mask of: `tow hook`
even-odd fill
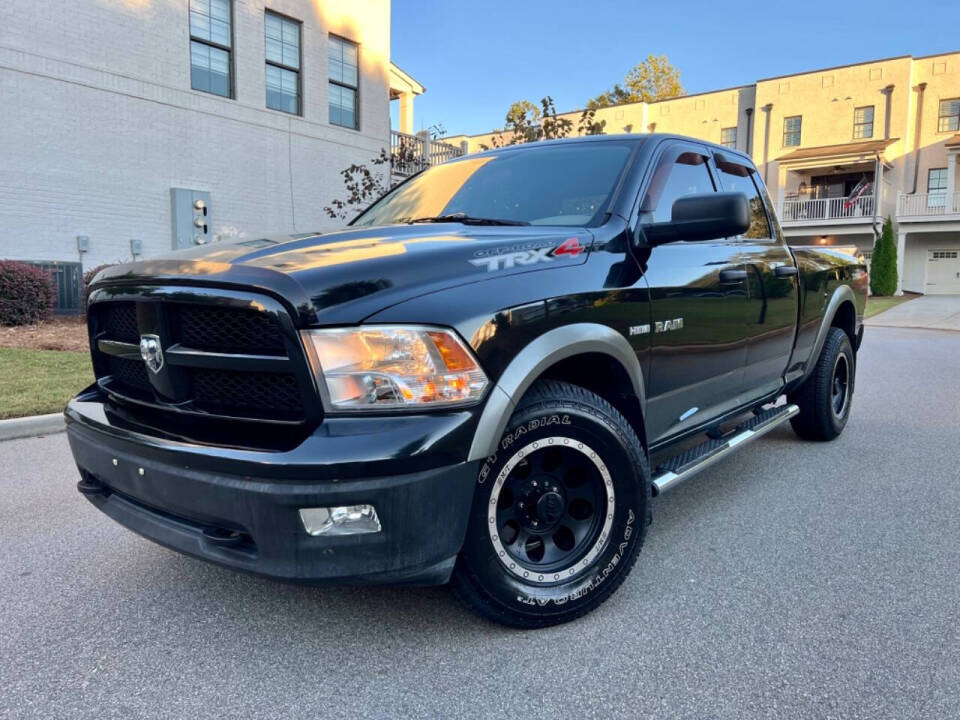
[[[203,529],[203,535],[205,540],[215,545],[222,547],[235,547],[244,543],[249,538],[246,534],[238,531],[221,528],[211,527]]]
[[[77,490],[81,493],[87,496],[106,495],[110,494],[110,489],[101,482],[92,476],[84,475],[77,484]]]

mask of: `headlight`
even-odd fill
[[[469,349],[454,332],[440,328],[367,326],[354,328],[303,330],[304,341],[314,349],[318,366],[314,368],[319,383],[325,385],[330,404],[333,408],[347,410],[371,410],[412,407],[436,407],[466,403],[481,398],[488,381]]]

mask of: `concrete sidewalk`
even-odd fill
[[[894,307],[866,320],[865,324],[870,326],[916,328],[960,331],[960,295],[925,295]]]

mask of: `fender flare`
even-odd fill
[[[812,372],[821,353],[827,334],[840,307],[845,302],[850,302],[856,314],[856,300],[852,289],[847,285],[839,285],[834,291],[826,305],[813,347],[811,355],[807,360],[806,368],[800,382],[806,380]]]
[[[578,323],[553,329],[539,336],[524,347],[509,364],[491,390],[480,418],[468,456],[468,461],[484,459],[495,453],[498,442],[517,404],[525,392],[546,369],[563,359],[587,353],[600,353],[610,356],[625,368],[641,407],[645,407],[645,390],[641,367],[633,348],[623,335],[608,326],[595,323]]]

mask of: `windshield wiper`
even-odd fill
[[[405,221],[409,224],[420,223],[452,223],[457,222],[470,225],[511,226],[526,226],[531,224],[528,222],[515,220],[477,217],[470,216],[465,213],[457,213],[411,219]]]

